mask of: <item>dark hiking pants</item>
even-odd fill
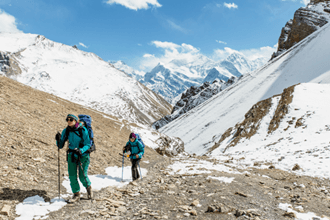
[[[132,173],[132,177],[133,181],[138,179],[140,178],[139,169],[138,171],[138,166],[140,159],[131,159],[132,165],[131,169]]]

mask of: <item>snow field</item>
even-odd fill
[[[309,83],[307,84],[301,84],[295,87],[292,102],[289,106],[289,111],[282,120],[278,128],[272,133],[268,134],[268,128],[270,120],[273,116],[278,102],[278,97],[273,97],[273,105],[268,114],[261,120],[259,129],[257,133],[249,139],[242,139],[236,146],[229,148],[223,156],[222,153],[224,147],[220,147],[211,153],[215,159],[223,160],[222,156],[230,158],[234,157],[233,163],[236,167],[245,169],[254,166],[255,161],[261,164],[266,163],[269,165],[261,165],[260,168],[268,168],[270,163],[278,169],[294,172],[299,175],[304,175],[322,178],[330,178],[329,170],[330,166],[330,122],[329,105],[327,101],[330,93],[330,84],[325,84],[321,85],[319,84]],[[297,164],[301,167],[301,170],[292,171],[292,169]],[[230,140],[225,140],[226,145]]]
[[[57,198],[52,199],[50,203],[49,202],[45,202],[43,198],[37,195],[37,196],[27,198],[21,203],[16,206],[16,214],[21,216],[15,219],[18,220],[46,219],[48,214],[51,212],[59,210],[67,204],[63,198],[71,196],[72,190],[71,192],[70,182],[66,176],[62,184],[66,190],[69,194],[65,194],[61,195],[61,199]],[[89,175],[90,180],[92,184],[92,190],[97,191],[110,186],[117,187],[121,187],[127,184],[132,180],[131,175],[131,167],[129,166],[124,167],[123,182],[122,179],[122,167],[115,166],[106,168],[107,175]],[[86,189],[82,185],[78,179],[80,186],[80,192],[86,193]],[[147,170],[141,167],[142,177],[147,175]]]

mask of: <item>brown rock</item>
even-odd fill
[[[200,203],[199,202],[198,200],[194,200],[191,204],[191,206],[196,206]]]
[[[329,21],[325,18],[327,13],[327,8],[325,8],[324,12],[316,11],[315,12],[312,8],[304,7],[299,9],[294,13],[294,18],[287,22],[285,26],[282,29],[281,34],[278,41],[278,49],[277,53],[273,54],[272,58],[273,58],[280,54],[305,38],[315,31],[320,27],[324,26]],[[311,4],[315,5],[320,2],[324,2],[327,0],[311,0]]]
[[[296,163],[292,169],[293,171],[298,170],[300,170],[301,169],[299,165],[297,164]]]
[[[207,212],[213,212],[217,211],[216,207],[214,206],[208,206]]]
[[[296,214],[293,212],[285,212],[283,215],[283,216],[291,218],[296,218]]]
[[[8,205],[4,205],[0,212],[1,215],[5,215],[9,216],[10,215],[10,211],[11,207]]]
[[[191,210],[189,213],[192,215],[197,216],[197,211],[195,210]]]

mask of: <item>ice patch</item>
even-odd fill
[[[47,214],[51,212],[56,211],[60,209],[67,204],[66,203],[63,199],[54,198],[56,199],[51,200],[51,203],[47,202],[45,202],[43,198],[37,195],[35,196],[26,198],[24,201],[16,206],[16,214],[21,216],[16,218],[16,220],[26,220],[42,218],[47,218]]]
[[[124,167],[123,178],[123,182],[122,179],[122,167],[118,167],[117,166],[113,167],[109,167],[104,170],[108,174],[106,175],[100,175],[102,174],[94,175],[88,175],[89,178],[92,184],[92,187],[93,191],[96,190],[100,190],[109,186],[121,187],[127,184],[131,181],[132,181],[131,172],[131,166]],[[68,193],[72,193],[70,185],[69,177],[65,177],[65,179],[62,184],[66,189]],[[85,188],[81,183],[79,179],[78,181],[80,186],[80,190],[83,194],[87,192]],[[146,175],[147,174],[147,170],[143,168],[141,168],[142,173],[142,177]]]
[[[316,219],[324,220],[328,220],[328,219],[324,217],[325,218],[322,218],[318,216],[314,215],[316,214],[311,212],[305,213],[298,213],[297,211],[293,210],[291,205],[286,203],[280,203],[279,206],[279,208],[283,210],[288,212],[292,212],[295,213],[296,217],[295,219],[298,220],[310,220],[315,218]]]
[[[235,178],[234,177],[230,178],[226,177],[218,177],[208,176],[207,179],[211,179],[209,178],[214,179],[219,180],[219,181],[227,183],[231,183]]]

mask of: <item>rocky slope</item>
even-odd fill
[[[54,138],[56,132],[64,129],[67,124],[65,120],[67,114],[70,113],[78,114],[82,113],[91,115],[93,119],[92,127],[94,131],[96,147],[97,150],[91,154],[91,165],[89,171],[90,174],[105,174],[105,168],[111,166],[121,166],[121,157],[117,154],[122,152],[122,148],[126,143],[130,132],[137,129],[144,130],[136,125],[124,120],[121,120],[113,116],[76,104],[55,96],[29,87],[3,76],[0,76],[0,145],[1,149],[0,156],[0,203],[1,209],[3,204],[8,204],[12,207],[19,202],[30,196],[39,195],[48,200],[55,197],[57,193],[58,155],[57,149]],[[161,161],[164,159],[153,148],[146,147],[144,159],[151,161]],[[68,176],[67,169],[65,149],[60,151],[60,159],[61,175]],[[156,146],[163,138],[174,141],[178,144],[182,143],[177,139],[171,138],[153,131]],[[160,149],[166,151],[169,145],[178,152],[184,150],[183,145],[175,147],[173,143],[168,143],[168,146],[159,145]],[[148,147],[151,142],[148,136],[141,136]]]
[[[175,105],[172,110],[171,114],[164,117],[152,124],[152,127],[157,130],[162,127],[199,105],[209,99],[237,81],[237,78],[233,77],[226,82],[218,79],[214,80],[211,85],[208,81],[204,82],[200,87],[193,86],[188,89],[182,94],[180,99]]]
[[[299,42],[315,31],[329,22],[330,18],[330,2],[327,0],[313,0],[305,7],[300,8],[294,13],[294,18],[287,22],[285,26],[282,29],[281,34],[278,41],[278,51],[272,55],[272,59],[273,58],[284,52],[295,44]]]
[[[50,93],[69,100],[101,111],[108,114],[133,122],[148,125],[167,114],[171,111],[172,106],[166,102],[163,98],[123,72],[116,69],[110,64],[94,54],[85,52],[73,47],[52,41],[40,35],[17,33],[18,34],[0,33],[0,74],[4,75],[37,89]]]
[[[330,186],[329,181],[322,179],[306,177],[279,170],[269,165],[267,169],[258,169],[257,166],[248,170],[237,170],[231,166],[232,159],[227,161],[210,159],[206,157],[182,157],[150,164],[141,165],[149,170],[149,175],[140,180],[131,183],[121,188],[117,187],[109,187],[96,193],[94,202],[83,200],[77,205],[67,205],[60,210],[49,214],[49,219],[132,219],[204,219],[208,220],[229,219],[252,219],[256,220],[269,219],[283,220],[288,219],[320,219],[325,220],[329,219],[330,212],[327,203]],[[189,173],[184,173],[172,167],[181,162],[186,163]],[[223,166],[232,171],[222,171],[206,167],[200,164],[213,164],[213,166]]]

